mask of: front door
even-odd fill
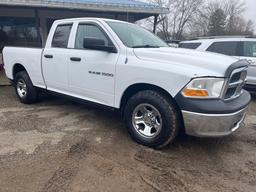
[[[116,64],[118,59],[119,54],[100,50],[85,49],[84,40],[86,38],[97,39],[102,41],[103,39],[105,45],[114,46],[113,42],[112,42],[108,36],[104,31],[101,26],[95,23],[80,23],[77,27],[77,31],[75,37],[74,47],[70,50],[68,55],[69,59],[69,67],[68,71],[69,85],[71,92],[75,94],[74,96],[78,97],[94,102],[106,105],[112,106],[114,102],[115,73]]]

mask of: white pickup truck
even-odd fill
[[[8,47],[4,48],[3,55],[7,77],[12,81],[20,101],[24,103],[34,103],[37,99],[39,89],[44,89],[117,109],[122,113],[129,132],[136,141],[144,145],[155,148],[161,148],[175,139],[179,132],[185,131],[187,134],[200,137],[217,137],[229,135],[240,127],[243,121],[251,98],[249,93],[242,88],[246,80],[248,62],[238,60],[234,58],[218,54],[201,52],[192,50],[171,48],[164,42],[148,31],[133,24],[119,21],[95,18],[79,18],[73,19],[61,20],[54,22],[44,49]]]

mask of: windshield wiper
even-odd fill
[[[160,46],[148,45],[140,45],[136,46],[131,47],[133,48],[160,48]]]

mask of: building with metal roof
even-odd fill
[[[13,1],[7,0],[2,0],[1,2],[0,0],[0,5],[15,6],[38,7],[43,8],[41,7],[48,8],[56,8],[82,10],[92,11],[115,12],[120,12],[137,13],[149,16],[156,15],[154,14],[166,13],[168,10],[164,8],[157,5],[147,3],[135,0],[11,0]]]
[[[137,0],[0,0],[0,54],[3,47],[7,45],[16,46],[21,46],[38,47],[43,46],[48,34],[50,28],[54,20],[58,19],[80,17],[98,17],[122,20],[133,22],[152,16],[154,16],[156,21],[157,16],[168,12],[168,9],[152,4],[147,3]]]

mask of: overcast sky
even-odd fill
[[[256,0],[245,0],[246,2],[246,9],[247,7],[245,14],[245,15],[247,19],[251,19],[254,23],[255,28],[256,30]]]

